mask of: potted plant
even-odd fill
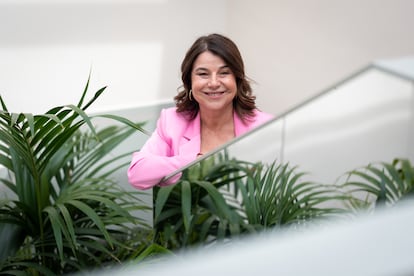
[[[111,151],[119,144],[136,131],[143,131],[142,124],[136,124],[124,118],[108,114],[99,115],[122,123],[99,130],[92,123],[94,116],[86,115],[86,110],[104,92],[105,87],[96,92],[93,98],[85,103],[89,82],[89,78],[78,105],[56,106],[44,114],[36,115],[23,113],[17,114],[8,111],[6,104],[0,96],[2,108],[0,112],[0,163],[8,173],[0,181],[8,190],[8,197],[2,196],[0,203],[0,269],[2,273],[15,274],[21,271],[31,274],[53,275],[73,272],[96,267],[110,266],[137,254],[146,249],[151,236],[151,230],[146,223],[133,213],[138,210],[145,211],[151,209],[141,201],[143,195],[138,191],[133,192],[125,190],[111,178],[111,174],[126,165],[124,157],[130,155],[110,156]]]
[[[155,242],[173,250],[196,245],[203,245],[249,233],[254,233],[279,227],[293,225],[301,225],[310,220],[320,219],[343,213],[343,209],[327,205],[332,201],[341,201],[348,197],[338,191],[337,187],[302,180],[303,172],[299,172],[297,167],[292,167],[288,164],[279,164],[275,161],[271,164],[253,163],[229,158],[228,154],[224,152],[213,156],[184,171],[183,175],[176,185],[154,189],[154,206]]]

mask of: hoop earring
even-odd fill
[[[192,94],[192,90],[191,88],[188,94],[188,97],[190,101],[193,101]]]

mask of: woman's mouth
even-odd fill
[[[226,92],[204,92],[204,94],[210,97],[219,97],[225,93]]]

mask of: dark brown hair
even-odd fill
[[[206,51],[209,51],[223,59],[226,64],[231,70],[235,76],[237,87],[237,92],[233,102],[235,110],[242,120],[249,120],[249,117],[254,116],[254,109],[256,109],[255,101],[256,97],[252,94],[252,90],[244,71],[244,64],[240,53],[235,43],[225,36],[218,34],[210,34],[210,35],[199,37],[193,44],[187,52],[181,64],[181,76],[183,84],[180,91],[174,98],[177,108],[177,112],[186,112],[191,119],[195,118],[199,109],[198,103],[194,99],[190,99],[188,95],[191,88],[191,76],[194,62],[200,54]]]

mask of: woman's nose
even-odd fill
[[[213,87],[213,88],[218,86],[220,85],[219,80],[217,76],[218,75],[212,74],[209,81],[208,85],[211,87]]]

